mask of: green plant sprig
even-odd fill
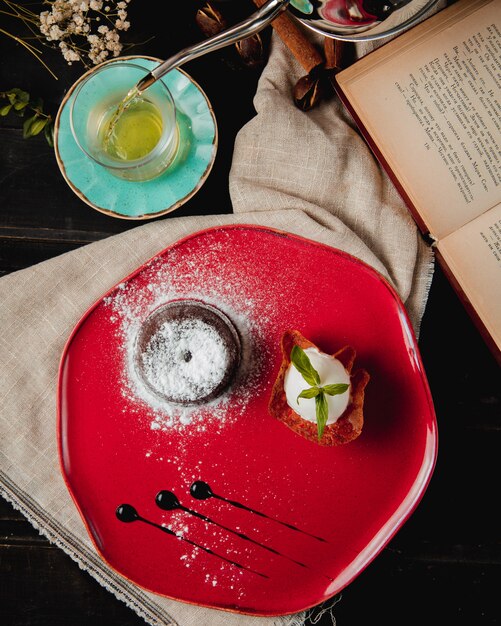
[[[43,131],[48,144],[53,148],[54,122],[53,118],[50,114],[46,114],[43,109],[43,100],[40,98],[31,99],[30,94],[18,88],[13,88],[7,91],[0,92],[0,116],[6,116],[12,112],[21,117],[26,117],[23,126],[23,137],[26,138],[38,135]],[[30,115],[26,116],[27,111]]]
[[[341,394],[347,391],[349,384],[341,383],[322,385],[319,374],[313,366],[308,356],[301,347],[295,345],[291,351],[290,360],[306,382],[312,386],[301,391],[297,398],[298,405],[300,398],[310,399],[315,398],[316,415],[318,435],[318,441],[322,438],[328,418],[328,404],[326,395],[333,396]]]

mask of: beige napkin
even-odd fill
[[[59,466],[56,436],[56,385],[60,356],[70,332],[87,308],[146,260],[183,236],[207,227],[235,223],[258,224],[292,232],[347,251],[375,267],[390,279],[404,300],[417,333],[432,273],[432,254],[420,238],[407,210],[335,99],[305,115],[291,104],[290,88],[302,72],[279,40],[274,37],[269,62],[263,73],[255,99],[258,115],[242,129],[237,139],[229,183],[235,214],[185,218],[168,217],[133,229],[0,279],[0,487],[2,495],[21,511],[42,534],[69,554],[81,567],[152,625],[205,626],[298,626],[304,623],[305,614],[272,618],[260,618],[201,608],[145,592],[110,569],[96,552],[63,481]]]

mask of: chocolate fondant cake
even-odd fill
[[[168,303],[155,310],[144,322],[136,338],[134,349],[134,365],[141,381],[150,392],[166,402],[184,405],[203,404],[215,399],[227,389],[232,381],[239,364],[241,351],[239,335],[231,320],[214,306],[194,300],[181,300]]]

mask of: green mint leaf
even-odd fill
[[[339,384],[332,384],[326,385],[321,388],[323,392],[331,396],[339,395],[347,391],[349,384],[337,383]]]
[[[324,393],[320,392],[315,398],[316,412],[318,435],[318,441],[322,438],[324,431],[328,418],[328,404],[326,399]]]
[[[299,402],[299,398],[303,398],[310,399],[315,397],[322,392],[320,388],[315,386],[308,389],[303,390],[298,396],[297,399],[298,404]]]
[[[292,363],[302,376],[306,382],[312,386],[320,384],[320,378],[318,372],[313,367],[308,356],[303,349],[296,345],[292,349],[290,357]]]
[[[12,104],[7,104],[0,109],[0,116],[6,116],[9,112],[12,107]]]

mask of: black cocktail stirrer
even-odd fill
[[[311,569],[309,566],[288,556],[265,544],[261,543],[245,534],[230,528],[208,517],[181,504],[175,494],[171,491],[163,490],[158,493],[156,497],[156,505],[163,510],[169,511],[176,510],[180,510],[200,519],[205,522],[215,525],[237,536],[242,539],[250,542],[276,555],[284,558],[302,567]],[[321,574],[331,580],[331,577]]]
[[[163,532],[189,544],[223,560],[240,569],[246,570],[252,573],[260,576],[264,578],[269,578],[268,576],[244,565],[240,564],[225,557],[202,545],[196,543],[184,537],[177,534],[170,529],[149,520],[139,515],[136,509],[131,504],[123,504],[116,508],[116,516],[121,522],[128,523],[139,521],[154,527]]]
[[[255,514],[261,517],[271,520],[297,532],[307,535],[321,542],[327,543],[327,540],[323,538],[303,530],[294,525],[283,521],[257,510],[242,504],[242,503],[232,500],[214,493],[208,483],[201,481],[195,481],[190,488],[190,492],[193,497],[199,500],[205,500],[211,498],[215,498],[233,506]]]

